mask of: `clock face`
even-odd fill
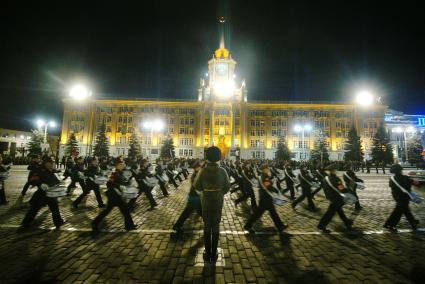
[[[228,70],[228,65],[226,64],[220,63],[222,64],[217,64],[215,67],[215,72],[219,75],[226,75],[226,74]]]

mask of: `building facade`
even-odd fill
[[[79,144],[81,155],[91,155],[96,135],[101,125],[105,124],[111,155],[127,155],[130,137],[134,132],[140,140],[144,156],[154,158],[158,156],[162,141],[169,136],[173,138],[177,157],[203,157],[205,147],[212,145],[220,147],[224,156],[239,156],[243,158],[274,158],[279,138],[284,137],[296,160],[307,160],[318,136],[326,138],[331,160],[342,160],[344,155],[344,145],[351,127],[355,126],[363,141],[366,158],[370,156],[371,139],[379,126],[384,122],[384,117],[387,107],[378,103],[365,109],[355,104],[307,102],[272,102],[250,101],[245,80],[236,81],[235,73],[237,63],[226,48],[222,37],[219,47],[208,62],[208,73],[201,79],[197,99],[184,101],[140,99],[107,99],[97,98],[83,103],[65,99],[60,148],[60,157],[64,154],[65,145],[71,133],[75,134]]]
[[[425,146],[425,115],[413,115],[405,114],[401,112],[393,110],[388,110],[385,115],[385,122],[390,135],[390,138],[393,145],[394,157],[400,161],[404,161],[408,159],[407,154],[405,150],[407,147],[407,142],[412,136],[416,135],[420,137],[422,142],[422,145]]]

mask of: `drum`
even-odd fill
[[[168,176],[164,173],[165,174],[162,174],[161,178],[162,176],[162,179],[166,182],[170,181],[169,180]]]
[[[1,172],[0,175],[0,180],[4,180],[3,181],[8,179],[10,177],[10,173],[6,171],[7,172]]]
[[[137,187],[127,186],[129,187],[124,187],[122,191],[122,197],[125,199],[132,199],[137,198],[139,190]]]
[[[63,185],[55,185],[57,186],[52,186],[48,188],[45,192],[46,192],[46,196],[51,198],[55,198],[62,197],[67,195],[67,186]]]
[[[410,196],[411,200],[413,203],[418,204],[422,203],[423,199],[423,198],[416,193],[414,192],[410,192]]]
[[[314,191],[320,188],[320,184],[316,182],[312,182],[311,186],[311,190]]]
[[[347,192],[349,193],[343,193],[340,195],[344,198],[344,202],[347,204],[355,204],[358,200],[354,194]]]
[[[356,189],[363,190],[366,188],[364,183],[360,182],[356,182],[357,186]]]
[[[154,177],[148,177],[144,180],[149,187],[155,187],[158,183],[158,179],[157,179]]]
[[[95,183],[98,185],[102,185],[106,184],[106,183],[108,180],[109,179],[105,176],[95,176],[94,180],[94,184]]]

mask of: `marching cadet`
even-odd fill
[[[385,223],[384,227],[393,232],[398,232],[396,227],[400,220],[402,215],[404,214],[413,229],[416,230],[420,220],[415,219],[411,212],[409,207],[411,187],[413,185],[419,185],[419,183],[413,180],[407,176],[402,174],[403,168],[399,164],[395,164],[390,168],[390,172],[395,175],[390,179],[389,184],[391,188],[392,195],[396,203],[396,205],[393,211]]]
[[[133,171],[132,171],[138,185],[139,191],[139,195],[144,192],[150,203],[151,208],[149,209],[153,210],[158,205],[154,198],[152,194],[152,189],[154,188],[150,185],[149,185],[146,179],[152,176],[148,169],[149,169],[149,162],[146,160],[142,160],[140,163],[140,168],[137,172],[135,168]],[[133,198],[135,199],[130,200],[129,204],[128,204],[130,209],[134,209],[135,204],[137,200],[137,198]]]
[[[5,165],[3,162],[3,158],[1,154],[0,155],[0,205],[6,205],[8,202],[6,198],[5,189],[5,180],[8,178],[10,166]]]
[[[173,228],[177,233],[181,233],[182,231],[182,227],[187,218],[189,217],[191,213],[195,211],[202,217],[202,209],[201,202],[200,198],[193,185],[196,177],[203,165],[203,162],[199,161],[197,161],[191,166],[194,170],[194,172],[191,177],[191,187],[188,195],[186,207],[185,208],[176,222],[173,227]]]
[[[169,179],[169,181],[177,190],[178,186],[174,178],[174,167],[172,162],[170,160],[167,164],[166,173]]]
[[[320,185],[322,184],[322,182],[327,175],[326,171],[322,168],[324,167],[320,167],[320,168],[315,170],[314,174],[315,178],[319,181]],[[322,188],[321,186],[315,190],[312,192],[313,198]]]
[[[65,222],[62,218],[60,214],[58,203],[58,199],[54,197],[47,197],[46,191],[50,187],[60,184],[60,180],[55,173],[55,161],[49,157],[46,157],[43,161],[42,166],[39,171],[37,176],[34,176],[32,181],[38,188],[32,197],[30,201],[30,208],[24,218],[22,222],[22,227],[29,227],[36,216],[38,212],[43,206],[47,205],[52,213],[53,222],[56,228],[60,228]]]
[[[290,192],[290,198],[291,200],[295,200],[295,190],[294,186],[295,184],[295,180],[296,176],[293,173],[291,166],[287,165],[285,168],[284,172],[285,174],[285,178],[284,178],[286,185],[286,189],[282,192],[285,193],[288,191]]]
[[[155,176],[158,180],[159,185],[162,192],[164,196],[168,196],[169,194],[166,185],[166,183],[162,176],[163,176],[164,173],[162,161],[160,160],[157,161],[157,165],[155,168]]]
[[[272,162],[272,163],[269,169],[271,173],[272,179],[275,179],[276,181],[276,185],[279,190],[282,190],[281,185],[281,183],[284,179],[285,178],[281,179],[279,177],[279,173],[277,169],[276,168],[276,162]]]
[[[24,196],[31,185],[31,178],[35,175],[36,175],[39,170],[41,166],[40,164],[41,160],[39,155],[34,155],[31,157],[31,161],[27,168],[29,170],[29,174],[27,180],[27,181],[22,190],[21,195]]]
[[[259,205],[257,208],[248,220],[243,229],[253,232],[252,225],[262,216],[265,211],[269,211],[270,216],[274,223],[278,231],[278,232],[282,232],[287,225],[284,225],[276,211],[273,201],[272,196],[266,191],[277,191],[277,189],[273,188],[273,182],[271,177],[271,173],[269,168],[266,164],[261,167],[261,175],[259,179],[260,184],[259,195]]]
[[[88,166],[86,170],[84,171],[84,175],[86,178],[84,185],[83,191],[79,197],[73,202],[73,208],[77,208],[79,204],[83,199],[85,197],[89,194],[91,190],[93,190],[98,204],[98,207],[101,208],[105,207],[101,196],[100,189],[99,185],[95,183],[95,180],[96,176],[100,176],[101,172],[99,167],[99,163],[96,157],[93,157],[88,159]]]
[[[134,223],[130,214],[129,208],[127,203],[122,199],[122,191],[123,187],[127,186],[131,183],[124,175],[125,164],[122,159],[117,159],[116,162],[115,171],[110,177],[107,183],[107,189],[106,193],[108,200],[106,208],[93,220],[92,225],[92,231],[98,231],[98,227],[101,222],[111,211],[116,205],[124,217],[125,223],[125,228],[128,232],[130,230],[134,230],[138,227]]]
[[[246,163],[242,168],[242,196],[234,201],[235,205],[235,206],[249,198],[251,203],[251,207],[253,212],[255,211],[257,207],[255,194],[253,188],[252,182],[251,180],[256,177],[255,176],[253,169],[250,167],[250,163]]]
[[[84,158],[82,157],[78,157],[75,164],[74,165],[71,170],[71,182],[68,187],[67,191],[67,195],[70,195],[72,190],[76,188],[76,183],[78,182],[79,183],[81,188],[84,190],[84,178],[83,180],[84,175],[85,165]]]
[[[219,147],[212,146],[207,149],[205,155],[206,153],[207,165],[199,172],[197,177],[194,182],[194,187],[196,191],[200,193],[201,199],[202,213],[204,224],[204,239],[205,249],[203,257],[205,261],[215,262],[218,257],[217,251],[219,236],[219,230],[221,219],[224,197],[224,195],[230,190],[230,181],[225,169],[221,168],[217,163],[221,158],[221,153]]]
[[[362,205],[361,207],[359,200],[357,193],[357,189],[358,185],[357,182],[361,182],[362,184],[364,181],[362,179],[358,178],[354,171],[352,170],[348,170],[343,174],[343,178],[346,185],[352,192],[357,199],[357,201],[355,204],[355,210],[360,210],[362,209]]]
[[[330,202],[329,206],[327,210],[320,220],[317,228],[325,233],[331,233],[326,227],[332,219],[336,212],[337,213],[346,226],[348,230],[352,230],[353,221],[347,218],[343,210],[344,203],[344,199],[341,193],[348,192],[344,186],[342,181],[336,174],[336,167],[333,165],[331,165],[326,168],[329,172],[328,176],[323,179],[322,183],[322,187],[324,191],[326,197]]]
[[[298,180],[300,181],[300,185],[302,190],[302,194],[294,201],[293,201],[291,205],[294,210],[296,206],[296,205],[301,202],[306,198],[307,198],[308,204],[308,208],[311,212],[312,211],[316,209],[316,207],[313,201],[312,189],[312,184],[314,181],[313,177],[310,174],[306,167],[307,166],[302,166],[300,170],[300,172],[298,176]]]

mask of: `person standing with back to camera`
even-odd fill
[[[224,199],[224,195],[230,190],[230,183],[229,178],[225,169],[219,166],[217,162],[221,160],[221,153],[219,147],[211,146],[206,151],[207,164],[199,173],[194,183],[194,187],[201,197],[201,202],[204,225],[204,240],[205,250],[203,256],[205,261],[212,262],[216,262],[218,257],[217,251],[219,236],[219,230]]]

